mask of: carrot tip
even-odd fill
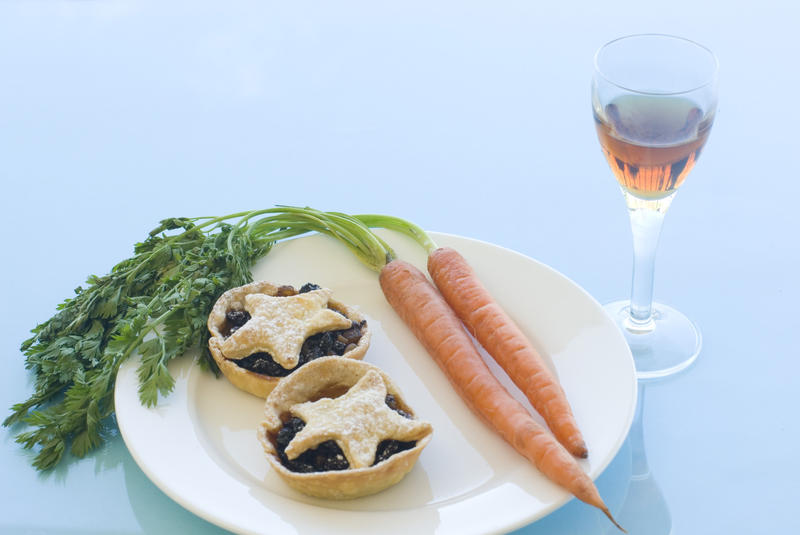
[[[610,512],[607,508],[603,508],[602,510],[604,513],[609,519],[618,529],[624,533],[628,533],[627,532],[613,517]]]

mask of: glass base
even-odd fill
[[[630,316],[630,302],[626,300],[614,302],[604,305],[606,311],[619,327],[627,341],[633,355],[638,379],[653,379],[666,377],[685,369],[694,362],[700,351],[702,344],[701,333],[694,323],[677,310],[659,303],[653,303],[653,315],[650,321],[643,323],[636,323]]]

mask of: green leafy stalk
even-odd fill
[[[388,229],[402,233],[412,238],[425,249],[428,254],[437,248],[436,244],[422,228],[408,221],[394,216],[374,214],[360,214],[352,217],[368,227],[373,228],[375,227]]]

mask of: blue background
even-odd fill
[[[656,272],[656,297],[688,314],[703,329],[704,349],[694,366],[674,379],[648,385],[642,426],[649,465],[670,513],[673,533],[800,533],[797,509],[798,441],[798,236],[798,70],[800,10],[789,2],[604,1],[522,2],[143,2],[91,1],[0,2],[0,160],[3,300],[0,408],[26,398],[31,388],[18,343],[91,273],[105,273],[164,216],[216,215],[280,204],[307,204],[321,209],[397,214],[430,229],[482,239],[520,251],[560,270],[603,303],[628,295],[632,244],[623,199],[599,150],[591,118],[589,91],[593,52],[606,41],[628,33],[665,32],[696,39],[716,51],[721,64],[719,114],[703,156],[671,208],[662,234]],[[0,431],[0,533],[221,533],[170,500],[143,475],[117,436],[106,449],[45,474],[37,474],[7,428]],[[602,494],[642,501],[636,509],[649,526],[638,533],[669,533],[667,523],[647,511],[653,497],[628,492],[632,447],[628,443],[598,482]],[[603,533],[608,525],[594,510],[574,501],[518,534]]]

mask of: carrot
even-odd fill
[[[586,475],[572,455],[545,429],[534,420],[525,408],[504,388],[487,367],[455,313],[422,272],[412,265],[400,260],[391,260],[380,271],[380,285],[387,300],[441,368],[464,401],[477,414],[521,454],[534,464],[547,478],[564,488],[581,500],[600,509],[620,530],[625,531],[613,518],[591,479]]]
[[[562,445],[575,456],[585,459],[589,454],[563,389],[525,335],[485,288],[464,258],[452,248],[437,248],[425,231],[410,222],[393,216],[366,214],[354,216],[368,227],[382,227],[403,233],[411,237],[428,251],[428,271],[436,286],[452,309],[484,348],[504,370],[544,419],[550,429]]]
[[[429,254],[427,264],[429,272],[436,286],[452,309],[484,348],[498,363],[541,415],[557,439],[572,454],[583,459],[588,456],[587,448],[563,389],[539,354],[516,324],[492,297],[463,256],[450,247],[437,248]]]

